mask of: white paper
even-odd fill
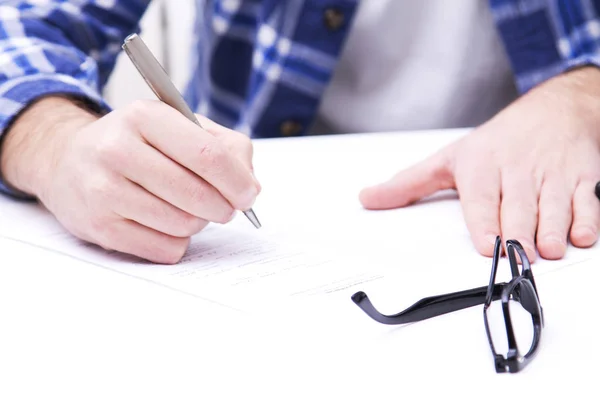
[[[131,256],[115,252],[108,252],[96,246],[77,239],[61,227],[48,212],[35,205],[10,203],[5,199],[0,201],[1,208],[12,212],[2,212],[2,226],[16,229],[0,229],[0,235],[42,247],[48,250],[68,255],[88,263],[155,283],[238,310],[253,311],[258,308],[277,307],[288,301],[351,290],[357,285],[381,279],[384,275],[376,269],[367,268],[348,256],[322,246],[319,242],[311,243],[300,234],[290,236],[283,231],[267,227],[257,230],[240,214],[230,226],[211,225],[195,236],[182,260],[177,265],[159,265]],[[17,219],[31,221],[28,225],[17,224]]]

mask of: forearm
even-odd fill
[[[73,100],[62,97],[48,97],[37,102],[23,112],[14,122],[6,133],[0,145],[0,176],[8,187],[27,196],[37,197],[43,189],[45,182],[53,178],[49,175],[56,160],[56,147],[63,144],[83,126],[95,121],[100,116],[87,110]]]
[[[137,24],[148,4],[149,0],[117,0],[110,2],[87,0],[72,2],[47,1],[43,2],[22,0],[0,5],[0,65],[0,142],[11,126],[15,129],[8,141],[0,177],[0,191],[13,195],[19,195],[12,188],[25,189],[25,193],[31,193],[30,178],[23,175],[26,171],[31,174],[31,166],[22,172],[19,164],[18,172],[13,170],[13,156],[20,160],[25,149],[36,146],[37,137],[43,141],[54,135],[49,126],[57,123],[56,118],[73,118],[70,112],[80,113],[68,105],[46,113],[43,117],[24,118],[17,124],[14,120],[26,109],[41,98],[60,96],[85,99],[96,110],[109,111],[110,107],[102,100],[101,91],[113,67],[124,37],[137,29]],[[45,100],[32,109],[41,109],[48,104]],[[28,163],[33,158],[23,154]],[[2,174],[6,175],[8,181],[2,179]],[[32,127],[38,120],[41,125]],[[31,115],[29,109],[26,114]]]

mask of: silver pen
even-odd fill
[[[122,47],[130,59],[148,85],[158,98],[158,99],[176,109],[192,122],[203,128],[197,118],[171,80],[162,66],[154,56],[138,34],[132,34],[126,38]],[[251,207],[250,209],[243,212],[246,216],[257,229],[262,226]]]

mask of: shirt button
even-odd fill
[[[335,8],[327,8],[324,13],[324,19],[325,25],[329,30],[334,31],[338,30],[343,24],[344,20],[344,14],[339,9]]]
[[[287,120],[280,125],[280,133],[284,136],[293,136],[297,135],[302,131],[303,127],[299,122],[291,120]]]

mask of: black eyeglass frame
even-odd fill
[[[495,282],[501,242],[497,237],[494,255],[493,266],[483,311],[484,315],[484,321],[489,344],[494,357],[496,372],[501,373],[505,372],[516,373],[525,368],[537,354],[541,338],[541,334],[544,324],[543,311],[529,260],[521,244],[515,240],[507,240],[506,249],[511,270],[512,278],[509,282],[505,284],[500,297],[508,342],[508,349],[506,357],[496,352],[490,330],[487,312],[493,300],[493,288],[497,285]],[[519,351],[510,315],[510,299],[519,302],[524,309],[530,313],[533,325],[533,338],[531,346],[523,356]],[[521,271],[519,271],[516,253],[521,261]]]
[[[519,372],[530,362],[537,353],[541,337],[541,333],[544,323],[543,313],[529,260],[521,244],[515,240],[507,240],[506,247],[512,275],[512,279],[508,282],[502,283],[495,283],[502,244],[501,238],[497,236],[495,244],[489,285],[471,289],[423,298],[401,312],[391,315],[382,314],[375,308],[365,292],[359,291],[352,295],[351,300],[370,317],[381,324],[396,325],[412,323],[471,307],[483,304],[484,322],[490,348],[493,354],[496,372]],[[534,335],[531,347],[523,356],[519,351],[514,333],[510,312],[509,304],[511,299],[517,301],[531,314],[534,331]],[[492,302],[497,300],[501,301],[508,342],[508,349],[506,357],[496,352],[490,330],[487,311]],[[518,253],[522,266],[521,273],[519,271],[516,255]]]

